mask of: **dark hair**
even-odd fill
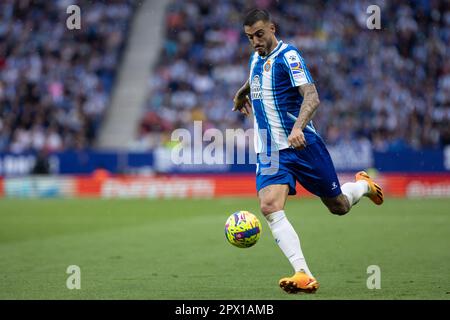
[[[244,19],[244,21],[243,25],[246,26],[251,26],[257,22],[260,21],[266,22],[271,21],[271,18],[269,12],[265,10],[257,9],[253,9],[247,13]]]

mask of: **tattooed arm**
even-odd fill
[[[318,94],[315,85],[311,83],[309,83],[298,87],[299,92],[303,97],[303,101],[301,107],[300,113],[288,138],[288,141],[290,145],[297,149],[303,149],[306,145],[306,141],[303,132],[303,130],[309,122],[313,117],[318,106],[320,102]]]
[[[319,98],[318,93],[314,84],[310,83],[298,87],[299,92],[303,96],[303,100],[298,118],[294,126],[299,128],[303,130],[309,122],[313,117],[318,106],[320,102]]]

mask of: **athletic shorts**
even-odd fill
[[[307,190],[318,197],[325,197],[330,198],[335,197],[341,194],[340,184],[331,158],[322,139],[318,138],[315,142],[300,150],[289,148],[274,152],[269,157],[264,153],[257,154],[256,187],[258,191],[267,186],[277,184],[287,184],[289,187],[289,195],[296,195],[296,180]]]

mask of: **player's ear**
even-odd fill
[[[271,21],[269,27],[271,31],[271,32],[275,33],[276,31],[276,27],[274,23],[272,22]]]

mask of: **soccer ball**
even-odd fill
[[[261,224],[257,217],[251,213],[247,211],[237,211],[230,216],[227,220],[225,226],[225,235],[228,241],[233,245],[240,248],[247,248],[253,246],[257,242],[260,237],[261,229]]]

